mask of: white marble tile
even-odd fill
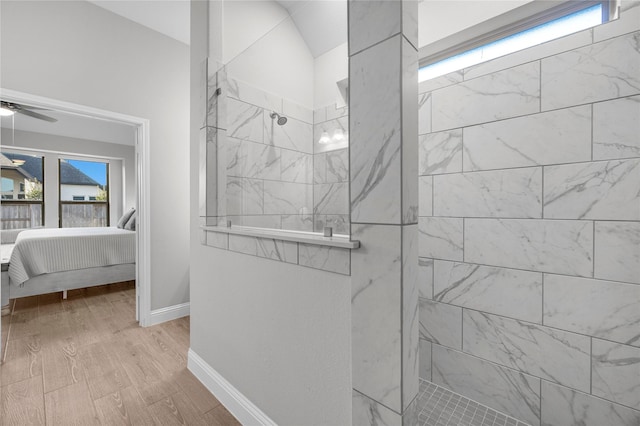
[[[320,246],[300,243],[298,246],[299,255],[298,262],[301,266],[304,266],[345,275],[350,275],[350,250],[336,247]]]
[[[313,226],[313,216],[310,214],[306,215],[282,215],[281,217],[282,229],[299,231],[312,232],[314,231]]]
[[[581,276],[593,276],[593,223],[588,221],[576,221],[500,219],[466,219],[464,233],[464,254],[466,262],[543,272],[547,272]]]
[[[228,125],[227,134],[231,137],[243,140],[249,140],[255,142],[262,143],[264,139],[263,136],[263,109],[259,107],[230,98],[227,101],[227,119]]]
[[[602,426],[606,425],[625,426],[637,426],[640,422],[640,411],[633,410],[626,407],[561,386],[542,380],[542,426],[576,425],[587,426]]]
[[[420,0],[402,0],[402,32],[404,36],[414,47],[414,49],[418,49],[418,31],[419,27],[418,22],[418,15],[419,17],[418,7]]]
[[[419,176],[419,216],[433,216],[433,176]]]
[[[420,367],[419,370],[419,377],[425,380],[431,381],[432,379],[431,367],[432,353],[432,343],[426,340],[420,339],[419,356]]]
[[[218,248],[227,250],[229,246],[229,240],[228,236],[229,234],[213,232],[209,232],[205,231],[206,237],[206,245],[209,246]]]
[[[394,426],[402,426],[402,416],[386,407],[367,397],[359,392],[354,390],[352,394],[352,425],[359,425]]]
[[[463,348],[465,352],[520,371],[576,389],[588,392],[590,388],[590,341],[589,337],[534,324],[469,310],[463,312]]]
[[[401,276],[402,264],[400,255],[401,251],[401,227],[395,226],[353,224],[352,229],[352,239],[361,241],[361,248],[352,252],[352,379],[353,387],[398,412],[401,412],[401,317]]]
[[[313,183],[313,155],[296,151],[295,151],[270,147],[281,152],[280,162],[281,170],[281,179],[286,182],[304,183],[311,184]]]
[[[599,25],[594,28],[594,42],[598,42],[607,39],[628,33],[638,30],[640,19],[640,2],[625,0],[620,2],[620,14],[619,19]]]
[[[279,113],[283,113],[283,102],[282,98],[276,95],[255,87],[249,84],[228,76],[227,81],[227,96],[230,98],[241,101],[271,111]]]
[[[405,410],[403,414],[402,422],[403,426],[414,426],[418,424],[419,417],[420,411],[421,413],[422,408],[419,404],[420,400],[418,399],[416,395],[409,405]]]
[[[470,67],[464,70],[464,76],[466,80],[489,74],[528,62],[547,57],[588,45],[592,44],[592,29],[588,29],[559,38],[525,49]]]
[[[229,240],[228,242],[229,250],[245,254],[256,256],[257,254],[257,238],[253,237],[246,236],[240,235],[229,235]]]
[[[352,221],[358,223],[393,223],[398,224],[402,222],[401,163],[401,97],[398,89],[401,78],[400,50],[401,36],[396,36],[351,57],[350,63],[350,135],[351,209]],[[359,7],[366,2],[351,2]],[[399,82],[394,86],[393,81]]]
[[[243,226],[263,228],[281,229],[281,215],[242,215],[240,216],[227,216],[227,219],[231,221],[233,225],[239,226]],[[224,222],[222,226],[227,226]]]
[[[430,133],[431,131],[431,93],[421,93],[418,98],[419,130],[418,132],[420,135]]]
[[[456,130],[434,133],[419,136],[419,175],[427,175],[445,173],[454,173],[462,171],[463,163],[463,158],[462,154],[463,146],[463,132],[461,128]]]
[[[322,108],[315,109],[314,112],[314,117],[313,122],[314,124],[323,122],[327,120],[326,115],[326,107],[320,107]]]
[[[521,373],[511,369],[487,362],[475,357],[442,347],[438,345],[433,345],[433,353],[432,368],[433,382],[490,407],[534,426],[540,425],[540,379]],[[557,423],[553,426],[568,425],[572,423]]]
[[[257,256],[288,263],[297,264],[298,262],[298,243],[272,239],[258,238],[256,239],[257,251]]]
[[[264,213],[264,188],[262,180],[229,177],[227,181],[226,195],[227,215],[245,215],[260,214]]]
[[[594,277],[599,278],[640,284],[640,222],[596,222],[595,227],[595,266]]]
[[[462,350],[462,308],[426,299],[420,299],[419,303],[420,333],[420,338],[440,345],[459,350]]]
[[[217,130],[217,154],[215,172],[207,176],[207,179],[211,179],[215,180],[217,201],[217,216],[223,217],[227,215],[227,205],[228,201],[227,188],[228,180],[227,167],[228,159],[227,161],[229,139],[225,130]],[[212,188],[213,183],[211,183]]]
[[[281,164],[283,154],[281,149],[272,146],[254,142],[241,140],[230,137],[227,146],[227,172],[228,176],[260,179],[281,180],[281,170],[285,166]]]
[[[612,159],[634,157],[640,157],[640,95],[593,104],[593,156],[594,160]]]
[[[593,365],[592,394],[603,398],[635,409],[640,411],[640,348],[617,344],[602,340],[594,339],[592,348],[593,354]]]
[[[326,181],[317,183],[324,183],[349,182],[349,153],[348,149],[339,149],[341,150],[331,151],[326,153]]]
[[[435,78],[419,82],[419,93],[423,93],[430,92],[437,89],[455,84],[464,81],[463,70],[459,70]]]
[[[544,218],[567,219],[626,220],[640,220],[640,159],[629,159],[545,167],[544,174]]]
[[[222,189],[224,182],[218,182],[220,174],[224,174],[224,167],[222,166],[224,158],[224,145],[226,142],[224,130],[208,127],[206,138],[206,174],[204,177],[206,187],[205,204],[207,217],[217,216],[222,203],[223,193]]]
[[[417,224],[418,218],[418,169],[419,165],[418,128],[418,107],[415,100],[418,95],[417,71],[418,67],[418,56],[416,48],[403,37],[402,42],[402,80],[401,84],[402,96],[402,107],[401,111],[402,119],[402,145],[401,149],[402,199],[402,224]],[[403,8],[412,8],[411,4],[417,8],[417,2],[410,0],[408,7],[403,0]]]
[[[528,218],[542,218],[542,167],[493,171],[438,175],[433,177],[434,204],[433,209],[434,216],[475,217]]]
[[[437,131],[461,127],[539,112],[540,103],[540,63],[532,62],[454,85],[443,88],[432,92],[432,130]]]
[[[326,153],[322,153],[318,154],[313,154],[313,170],[314,184],[320,184],[327,183],[327,163],[326,165],[327,158]]]
[[[264,142],[274,146],[291,150],[312,154],[313,152],[313,126],[307,123],[291,118],[290,117],[285,125],[278,125],[275,119],[271,119],[269,111],[264,110]]]
[[[348,183],[333,183],[331,184],[320,184],[314,185],[314,208],[313,213],[316,215],[325,215],[329,214],[334,215],[347,215],[349,212],[349,206],[348,202],[349,192]]]
[[[636,285],[599,280],[547,274],[544,279],[544,321],[545,325],[640,347],[640,286]]]
[[[349,146],[348,137],[349,139],[349,120],[348,116],[338,118],[314,124],[313,129],[313,148],[315,154],[345,149]],[[343,142],[338,143],[320,144],[319,141],[325,131],[330,139],[335,135],[336,131],[341,131],[345,138]]]
[[[418,394],[419,382],[419,319],[418,294],[419,290],[418,235],[418,226],[414,224],[402,226],[402,356],[402,403],[403,413]]]
[[[541,273],[437,260],[434,266],[434,300],[476,310],[510,317],[535,323],[542,324],[542,277]]]
[[[315,215],[314,230],[316,232],[323,232],[324,227],[331,227],[333,230],[333,234],[350,235],[350,226],[349,219],[348,215]]]
[[[567,163],[591,160],[591,106],[581,106],[522,117],[465,128],[464,135],[463,161],[465,171],[472,171]]]
[[[304,106],[298,104],[294,102],[287,99],[283,99],[283,115],[289,118],[293,118],[304,122],[309,124],[313,124],[314,114],[313,110]]]
[[[419,271],[419,294],[418,292],[420,298],[433,299],[434,268],[434,260],[426,258],[419,257],[418,261]]]
[[[326,120],[333,120],[341,118],[345,118],[348,116],[349,110],[348,106],[343,106],[339,107],[337,104],[334,104],[327,106],[325,112],[326,116]],[[313,122],[317,124],[317,121]]]
[[[640,39],[640,31],[628,35],[604,41],[542,60],[541,78],[542,102],[542,110],[553,109],[633,95],[640,93],[640,50],[638,46]]]
[[[420,257],[425,257],[441,259],[463,261],[463,218],[442,218],[420,217],[419,222],[419,232],[420,236],[419,251]]]
[[[312,201],[313,185],[273,181],[264,181],[264,214],[312,214]]]
[[[349,56],[353,55],[402,31],[402,13],[401,8],[402,2],[395,0],[376,0],[374,1],[350,1],[348,17],[349,21]]]

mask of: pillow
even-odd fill
[[[126,230],[135,231],[136,229],[136,224],[137,212],[134,212],[131,216],[130,218],[124,226],[125,231]]]
[[[118,222],[117,225],[118,228],[124,228],[125,224],[128,222],[131,217],[135,212],[135,208],[131,208],[129,211],[125,212]]]

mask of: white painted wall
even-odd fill
[[[334,104],[341,98],[336,82],[348,78],[348,43],[346,42],[340,45],[315,59],[314,68],[314,110],[318,108]]]
[[[263,90],[277,95],[308,108],[313,108],[314,74],[314,59],[306,44],[292,20],[288,16],[286,10],[272,1],[238,1],[224,2],[224,13],[223,54],[227,67],[228,75]]]
[[[530,2],[534,0],[425,0],[419,3],[419,48],[451,35]]]
[[[330,273],[215,249],[201,245],[198,212],[198,188],[194,185],[191,190],[191,348],[213,368],[278,424],[321,424],[342,425],[351,424],[350,278]],[[192,69],[191,164],[199,164],[199,149],[198,132],[202,105],[196,101],[202,88],[198,83],[198,67],[207,55],[206,14],[202,2],[192,0]],[[198,182],[198,168],[192,167],[190,180]]]
[[[0,1],[1,21],[0,29],[2,60],[0,71],[2,76],[0,84],[4,88],[149,119],[150,123],[151,227],[151,310],[183,303],[189,301],[189,196],[185,188],[189,188],[188,122],[189,112],[189,48],[182,43],[84,1],[51,1]]]
[[[111,193],[110,210],[111,223],[113,227],[124,211],[136,205],[136,191],[135,150],[133,146],[81,139],[16,130],[14,139],[9,135],[10,129],[2,129],[1,139],[5,141],[10,140],[15,140],[15,146],[41,152],[52,151],[64,154],[63,156],[83,155],[108,158],[110,162],[110,169],[109,173]],[[46,202],[53,206],[58,204],[58,168],[56,156],[51,158],[47,155],[45,159],[45,183],[47,187],[45,192]],[[58,227],[58,208],[46,208],[45,213],[45,227]],[[117,188],[123,188],[122,192],[115,192]]]
[[[96,197],[97,193],[98,186],[78,185],[73,185],[65,184],[61,185],[60,192],[60,199],[64,201],[73,201],[73,196],[83,196],[85,201],[89,201],[90,196]]]

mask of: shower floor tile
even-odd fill
[[[425,380],[420,379],[420,385],[418,397],[418,406],[420,410],[418,420],[418,426],[528,426],[528,425],[504,414],[476,402]]]

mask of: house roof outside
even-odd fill
[[[2,153],[2,160],[1,162],[2,168],[13,168],[24,173],[26,178],[34,178],[41,182],[43,181],[43,170],[41,157],[20,154],[8,153]],[[103,187],[99,183],[87,175],[77,168],[65,161],[60,161],[60,183],[64,185],[77,185],[98,186]],[[10,162],[15,159],[26,161],[23,165],[17,167]]]

